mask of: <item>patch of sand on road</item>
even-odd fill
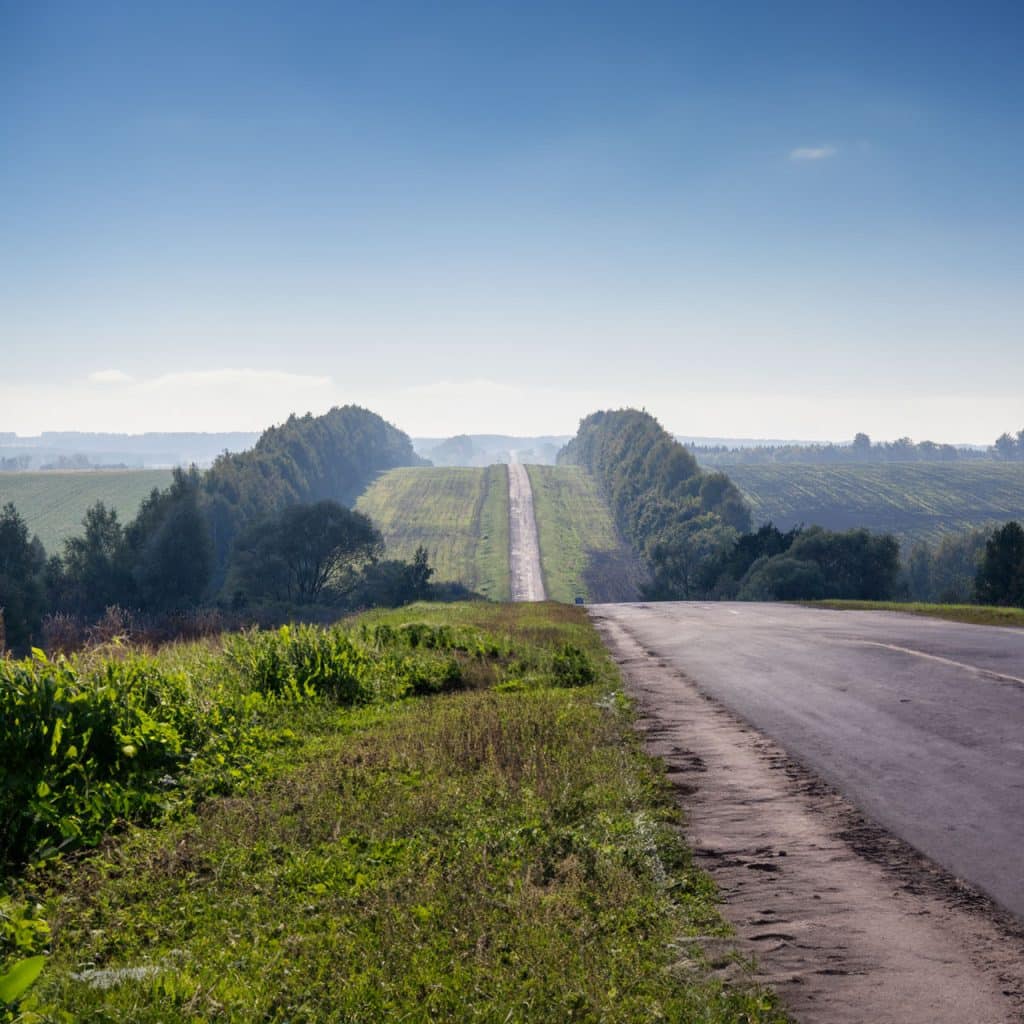
[[[774,987],[795,1019],[806,1024],[1000,1024],[1024,1021],[1024,929],[1018,921],[867,820],[843,799],[774,744],[699,691],[694,682],[648,652],[620,625],[594,608],[591,616],[620,666],[639,713],[638,725],[649,751],[663,759],[687,818],[686,832],[698,864],[711,874],[724,897],[723,913],[736,929],[740,949],[756,958],[755,981]]]

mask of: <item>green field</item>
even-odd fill
[[[900,541],[905,557],[915,541],[936,542],[943,534],[1024,518],[1024,463],[929,463],[847,466],[773,465],[741,465],[721,467],[741,489],[753,508],[755,523],[771,520],[782,530],[802,523],[840,530],[861,527],[880,532],[892,532]]]
[[[369,516],[385,536],[388,558],[411,559],[419,544],[426,547],[438,581],[456,581],[494,600],[507,600],[510,595],[509,568],[509,525],[507,469],[503,465],[484,468],[399,468],[386,473],[377,479],[357,501],[356,508]]]
[[[598,493],[593,479],[580,467],[529,465],[528,469],[534,496],[535,517],[537,522],[545,589],[550,599],[571,603],[578,595],[589,601],[631,600],[636,597],[638,574],[634,559],[619,541],[610,512]]]
[[[50,471],[0,474],[0,506],[12,501],[26,521],[30,532],[38,535],[49,554],[60,553],[65,539],[81,532],[82,519],[87,509],[98,500],[115,509],[123,522],[134,518],[140,504],[153,488],[164,488],[171,480],[170,470],[87,470],[83,471]]]
[[[0,662],[15,713],[0,716],[24,751],[0,747],[20,770],[0,802],[0,826],[27,821],[41,850],[35,864],[0,881],[0,1021],[180,1022],[455,1021],[556,1024],[568,1021],[690,1021],[705,1024],[783,1024],[774,996],[751,986],[716,906],[715,886],[693,862],[662,766],[643,755],[617,670],[582,610],[553,604],[476,604],[414,606],[325,629],[309,627],[225,637],[221,644],[174,645],[151,656],[122,650],[110,661],[99,651],[68,663]],[[77,839],[75,855],[61,857],[49,840],[63,835]],[[75,695],[64,703],[50,699],[56,680]]]

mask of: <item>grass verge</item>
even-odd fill
[[[20,900],[37,903],[50,923],[49,958],[23,1019],[101,1021],[626,1021],[781,1022],[770,994],[720,982],[701,952],[701,937],[725,934],[710,880],[695,868],[680,837],[678,814],[658,766],[641,752],[614,667],[582,612],[566,606],[470,604],[375,613],[350,626],[354,643],[389,650],[414,684],[424,674],[412,666],[424,652],[431,667],[446,656],[461,659],[460,689],[428,696],[368,700],[361,706],[341,707],[329,687],[294,704],[296,743],[266,752],[257,784],[206,798],[155,827],[126,829],[89,854],[26,872],[16,886]],[[257,642],[250,653],[257,674],[277,662]]]
[[[891,611],[937,618],[970,624],[1005,626],[1024,628],[1024,608],[954,604],[932,604],[920,602],[906,603],[877,601],[825,600],[826,601],[799,602],[808,606],[840,610],[860,610]]]

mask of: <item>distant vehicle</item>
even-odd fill
[[[582,605],[586,602],[582,596],[575,596],[575,605]]]

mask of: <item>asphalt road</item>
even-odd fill
[[[515,462],[508,465],[509,483],[510,554],[511,599],[517,602],[544,601],[545,595],[531,485],[525,466]]]
[[[649,652],[686,674],[699,688],[779,743],[788,753],[825,779],[870,817],[949,870],[983,890],[1010,911],[1024,919],[1024,630],[964,625],[898,613],[829,611],[774,604],[730,603],[663,603],[595,606],[598,614],[616,621]]]

